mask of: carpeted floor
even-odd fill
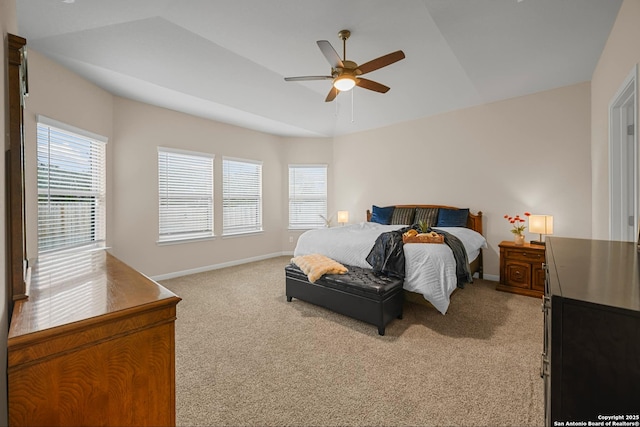
[[[176,326],[176,392],[177,424],[183,426],[521,426],[543,425],[543,390],[539,372],[543,325],[539,299],[495,291],[495,282],[479,280],[454,293],[448,314],[442,315],[431,307],[405,302],[404,319],[394,321],[387,327],[385,336],[379,336],[375,326],[360,322],[295,299],[288,304],[285,295],[284,267],[291,258],[281,257],[163,281],[163,285],[180,296]]]

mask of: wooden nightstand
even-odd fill
[[[513,241],[504,241],[499,244],[500,250],[500,281],[496,288],[498,290],[516,293],[529,296],[541,297],[544,293],[545,272],[544,274],[543,264],[545,260],[545,246],[526,243],[521,246],[517,246]]]

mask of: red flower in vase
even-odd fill
[[[504,215],[504,217],[509,223],[513,225],[513,227],[510,231],[516,235],[522,235],[526,227],[524,224],[526,222],[526,218],[522,218],[518,215],[513,217],[508,215]],[[523,216],[528,217],[531,215],[529,212],[525,212]]]

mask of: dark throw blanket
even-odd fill
[[[396,278],[404,279],[405,275],[405,260],[403,246],[402,234],[412,228],[418,229],[416,225],[389,232],[381,233],[378,237],[366,259],[366,260],[372,267],[374,273]],[[464,288],[465,284],[473,282],[467,255],[462,242],[455,236],[447,232],[440,230],[435,231],[444,236],[444,243],[450,247],[453,253],[456,265],[457,287]]]
[[[406,227],[401,229],[388,232],[381,233],[376,240],[366,259],[366,260],[372,267],[374,275],[383,275],[395,278],[404,279],[405,275],[405,259],[404,255],[402,234],[412,227]]]

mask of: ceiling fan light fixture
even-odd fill
[[[333,82],[333,86],[337,89],[342,92],[351,90],[356,84],[355,77],[348,75],[341,75],[343,76],[336,77]]]
[[[380,93],[386,93],[390,88],[377,82],[361,77],[361,76],[392,64],[405,58],[404,52],[400,50],[382,56],[359,65],[353,61],[346,60],[346,41],[350,35],[350,30],[342,30],[337,34],[343,43],[343,57],[342,59],[328,41],[324,40],[318,40],[317,44],[323,54],[331,66],[331,75],[319,76],[284,77],[284,81],[332,80],[332,86],[328,94],[325,99],[325,102],[332,102],[340,92],[348,91],[352,90],[355,86],[365,89]]]

